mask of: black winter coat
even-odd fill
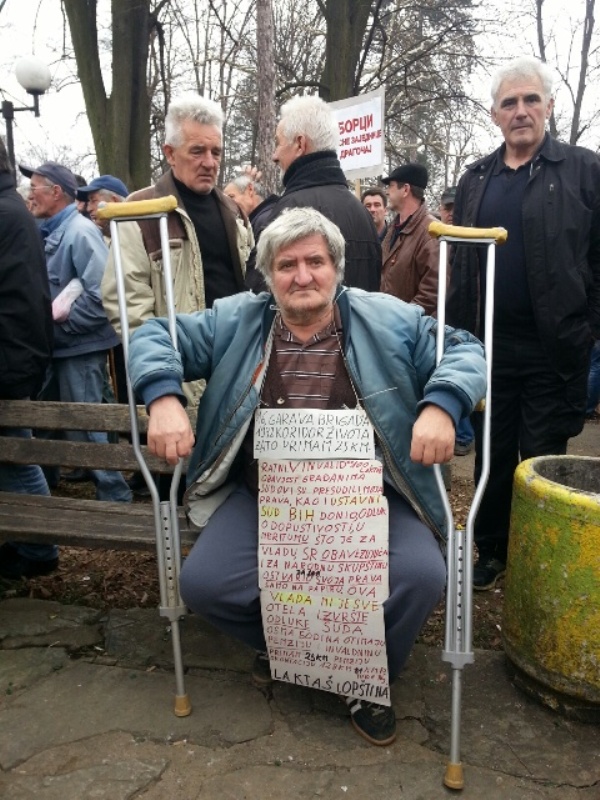
[[[526,270],[536,326],[543,346],[556,372],[566,379],[586,368],[592,336],[600,339],[600,159],[590,150],[560,143],[547,135],[531,166],[531,174],[524,194],[522,207]],[[447,323],[479,335],[482,311],[480,305],[478,248],[458,246],[454,252],[447,304]],[[468,166],[458,185],[453,217],[455,225],[476,226],[481,202],[498,155],[503,153],[503,148]]]
[[[272,220],[286,208],[307,207],[315,208],[339,227],[346,241],[344,285],[363,289],[367,291],[379,291],[381,279],[381,245],[371,217],[360,201],[348,188],[347,182],[334,151],[322,151],[299,157],[291,164],[284,175],[285,191],[273,208]]]
[[[53,339],[53,328],[46,262],[40,234],[35,221],[15,189],[12,175],[3,172],[0,176],[0,398],[17,399],[35,396],[40,388],[52,351]]]

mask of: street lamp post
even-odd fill
[[[39,104],[39,97],[46,92],[50,85],[51,81],[50,71],[46,64],[36,57],[31,56],[20,59],[17,63],[15,69],[17,79],[22,87],[33,97],[33,106],[15,107],[11,100],[4,100],[1,107],[1,111],[6,127],[6,145],[9,158],[13,171],[16,172],[13,130],[14,113],[21,111],[32,111],[36,117],[40,117]]]

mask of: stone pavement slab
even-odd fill
[[[344,705],[332,695],[277,683],[271,692],[261,693],[250,684],[251,652],[189,616],[182,627],[187,688],[193,704],[192,716],[180,720],[172,714],[174,684],[167,624],[154,611],[111,612],[104,621],[85,611],[43,602],[30,606],[6,600],[0,606],[0,797],[4,800],[82,800],[140,798],[147,800],[279,800],[290,798],[356,798],[374,800],[434,800],[454,796],[470,800],[597,800],[600,796],[600,731],[595,727],[565,720],[521,694],[510,682],[501,652],[480,652],[464,673],[462,750],[466,788],[457,794],[441,786],[450,733],[450,675],[437,650],[417,645],[404,673],[393,688],[393,701],[398,717],[398,741],[388,748],[374,748],[352,732]],[[86,628],[100,631],[101,643],[81,648],[76,659],[68,656],[77,640],[87,641]],[[57,631],[61,645],[47,645]]]

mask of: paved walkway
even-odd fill
[[[449,738],[450,698],[449,672],[436,649],[417,645],[407,669],[392,690],[399,723],[399,738],[391,748],[373,748],[352,731],[345,707],[332,695],[277,683],[267,696],[250,683],[251,652],[190,617],[181,626],[187,672],[186,686],[194,707],[191,716],[180,720],[172,714],[173,684],[170,638],[165,623],[153,610],[112,611],[105,619],[95,610],[38,600],[12,599],[0,602],[0,797],[4,800],[128,800],[282,800],[287,799],[434,800],[455,794],[441,786]],[[475,664],[465,668],[462,753],[465,766],[464,800],[597,800],[600,796],[600,729],[565,719],[531,701],[510,683],[502,652],[477,652]]]
[[[242,800],[337,800],[433,800],[456,795],[442,785],[449,740],[450,696],[449,670],[437,649],[417,646],[404,673],[392,689],[399,726],[398,742],[387,748],[373,748],[353,732],[343,704],[330,694],[279,684],[265,695],[250,683],[251,652],[190,617],[181,625],[188,691],[194,707],[192,715],[181,720],[172,714],[174,684],[169,633],[164,621],[152,610],[113,611],[105,617],[95,610],[30,599],[11,599],[0,602],[0,799],[5,800]],[[464,800],[598,800],[600,796],[600,728],[564,719],[524,696],[511,682],[502,652],[477,652],[475,663],[464,669],[462,756],[465,768]],[[571,452],[598,456],[600,425],[587,425],[582,435],[572,442]],[[472,467],[472,456],[454,460],[468,476]]]

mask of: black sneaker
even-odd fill
[[[257,651],[252,667],[251,678],[254,685],[258,688],[265,688],[271,685],[273,681],[270,668],[270,663],[268,653],[265,651]]]
[[[386,746],[394,742],[396,738],[396,718],[393,708],[375,703],[348,697],[343,697],[351,713],[351,723],[357,732],[373,745],[380,746]]]
[[[93,480],[92,475],[87,469],[77,468],[65,473],[61,473],[61,479],[71,483],[80,482],[87,482]]]
[[[0,577],[9,580],[18,580],[21,578],[28,578],[45,575],[50,573],[57,569],[59,561],[58,558],[46,560],[36,560],[25,557],[21,555],[12,544],[7,542],[0,546]]]
[[[465,456],[469,454],[473,451],[474,447],[474,441],[466,443],[455,443],[454,450],[454,456]]]
[[[504,576],[506,572],[506,567],[505,563],[496,558],[491,558],[484,561],[480,558],[474,567],[473,572],[473,588],[478,591],[483,591],[491,589],[495,586],[498,579]]]
[[[126,482],[135,497],[140,498],[146,498],[151,496],[151,492],[147,485],[143,474],[139,471],[134,473]]]

